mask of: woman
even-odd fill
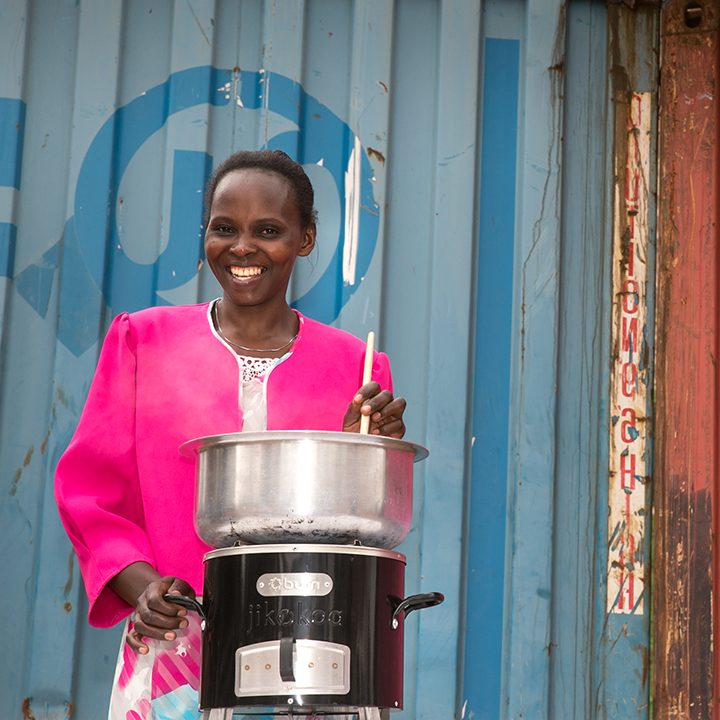
[[[197,707],[198,632],[194,615],[162,599],[166,592],[192,595],[202,584],[202,556],[209,548],[196,536],[193,526],[194,463],[178,454],[178,446],[189,439],[221,433],[254,430],[310,429],[358,432],[361,414],[370,415],[370,433],[402,438],[405,400],[393,397],[388,361],[384,354],[375,354],[372,381],[360,388],[365,343],[346,333],[303,317],[287,305],[286,292],[296,257],[306,257],[314,247],[316,233],[313,188],[301,167],[280,151],[237,152],[216,169],[206,189],[206,258],[223,291],[221,300],[198,306],[153,308],[114,319],[104,343],[89,396],[74,438],[57,466],[56,495],[63,522],[74,544],[89,596],[91,624],[107,628],[133,612],[119,663],[111,708],[111,719],[138,720],[154,717],[193,717]]]

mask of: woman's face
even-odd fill
[[[225,298],[239,306],[256,306],[276,300],[284,300],[295,258],[307,256],[313,249],[315,241],[315,226],[302,227],[300,213],[289,185],[281,175],[256,169],[229,172],[219,183],[213,197],[205,239],[205,252],[210,267],[223,288]]]

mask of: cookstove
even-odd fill
[[[203,602],[177,595],[165,595],[166,601],[180,604],[201,614],[203,621],[200,694],[199,701],[205,720],[230,720],[234,712],[241,715],[340,716],[381,720],[403,707],[403,624],[407,613],[442,603],[444,595],[432,592],[404,597],[405,556],[391,549],[354,544],[328,543],[326,531],[320,544],[309,534],[304,542],[248,544],[220,547],[205,554]],[[397,448],[402,441],[372,438],[374,446]],[[238,444],[248,440],[238,435]],[[332,437],[333,450],[339,441]]]

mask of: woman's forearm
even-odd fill
[[[150,583],[158,580],[162,577],[152,566],[145,562],[135,562],[128,566],[115,576],[108,582],[108,586],[121,598],[134,607],[137,607],[138,600]]]

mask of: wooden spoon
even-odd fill
[[[371,379],[373,360],[375,334],[371,330],[368,334],[364,364],[362,383],[363,386],[368,383]],[[368,434],[370,422],[370,415],[361,415],[360,432],[362,434]]]

